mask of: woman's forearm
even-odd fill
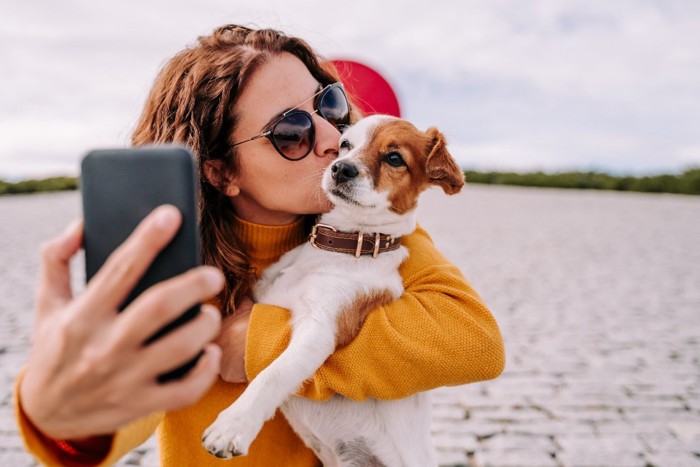
[[[406,291],[399,299],[370,313],[356,338],[347,346],[337,350],[300,390],[302,396],[323,401],[336,393],[358,400],[366,398],[393,399],[445,385],[455,385],[494,378],[502,372],[505,362],[503,341],[495,320],[478,295],[465,280],[457,268],[444,259],[425,232],[420,229],[404,241],[411,254],[401,269]],[[246,354],[246,368],[250,379],[265,367],[286,347],[290,334],[287,310],[257,304],[251,317]]]

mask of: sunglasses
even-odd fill
[[[313,114],[317,113],[342,132],[348,125],[350,120],[350,108],[347,97],[341,83],[334,83],[326,86],[308,99],[291,109],[286,111],[266,126],[262,133],[246,140],[235,143],[228,147],[232,147],[264,137],[269,139],[279,154],[284,158],[291,161],[296,161],[305,158],[313,149],[315,142],[315,126],[312,118]],[[316,98],[315,110],[311,113],[298,109],[308,101]]]

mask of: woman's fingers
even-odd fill
[[[157,208],[142,221],[124,243],[113,252],[102,267],[92,279],[88,285],[82,298],[88,302],[98,304],[105,310],[115,310],[126,298],[161,250],[170,242],[177,232],[181,223],[181,215],[175,206],[164,205]]]
[[[164,384],[158,384],[154,380],[152,390],[148,392],[141,402],[145,414],[158,410],[175,410],[189,406],[197,402],[211,386],[218,375],[221,357],[221,350],[216,344],[209,344],[193,369],[184,378]]]
[[[132,348],[140,345],[162,328],[177,318],[193,306],[215,296],[222,288],[224,284],[223,274],[218,270],[212,267],[199,267],[151,287],[134,300],[117,318],[115,324],[114,335],[122,348]]]
[[[70,260],[79,250],[82,243],[83,225],[81,220],[74,220],[62,234],[43,244],[41,250],[41,267],[39,287],[37,293],[37,321],[41,319],[52,310],[67,303],[72,297],[70,278]]]
[[[185,325],[180,326],[159,339],[153,342],[141,350],[137,364],[141,373],[146,380],[154,379],[156,375],[166,373],[179,367],[193,359],[220,331],[221,319],[219,310],[210,305],[203,305],[199,314]]]

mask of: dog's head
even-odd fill
[[[383,115],[375,115],[361,120],[346,130],[340,140],[339,157],[326,169],[322,183],[323,188],[334,205],[372,212],[387,211],[399,216],[411,211],[416,207],[420,192],[433,185],[439,186],[448,194],[456,194],[464,185],[464,173],[447,151],[444,136],[434,127],[422,132],[405,120]]]

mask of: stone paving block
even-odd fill
[[[562,466],[569,467],[646,467],[646,461],[642,454],[634,454],[626,452],[622,446],[619,450],[594,450],[596,449],[573,451],[571,452],[565,451],[557,453],[556,458]]]
[[[12,407],[13,388],[8,384],[4,388],[0,388],[0,407]]]
[[[23,442],[17,433],[0,433],[0,451],[5,450],[21,450],[25,448]]]
[[[439,432],[432,435],[432,439],[436,450],[460,451],[466,453],[475,452],[481,448],[476,436],[472,434],[459,434],[451,432]]]
[[[546,452],[535,450],[531,450],[519,449],[521,450],[497,451],[484,451],[476,454],[474,460],[474,464],[480,467],[556,467],[560,464]]]
[[[25,364],[27,356],[16,354],[14,354],[2,359],[2,368],[0,372],[5,379],[9,381],[14,381],[22,368]]]
[[[514,409],[486,410],[472,410],[470,413],[470,419],[475,423],[487,423],[510,424],[527,424],[541,422],[553,419],[539,410],[528,408],[524,409]]]
[[[142,458],[139,465],[142,467],[160,467],[160,461],[159,456],[157,450],[149,450]]]
[[[477,438],[481,439],[490,437],[499,434],[505,433],[507,428],[507,424],[485,423],[466,423],[465,425]]]
[[[18,429],[16,423],[13,409],[9,406],[5,406],[0,408],[0,433],[6,434],[9,433],[16,433]]]
[[[492,386],[489,387],[489,396],[497,399],[500,395],[523,394],[527,396],[552,396],[556,395],[559,387],[558,383],[550,382],[528,381],[513,381],[505,383],[496,383]]]
[[[463,421],[465,420],[448,419],[432,419],[430,426],[431,433],[447,433],[445,432],[460,434],[474,435],[475,424]]]
[[[440,467],[466,467],[470,465],[469,457],[464,451],[454,450],[445,450],[436,452],[436,459]]]
[[[458,405],[452,404],[448,405],[442,404],[437,405],[433,404],[431,412],[433,419],[448,419],[463,420],[467,419],[467,411],[462,407]]]
[[[630,394],[635,394],[659,397],[673,397],[685,394],[692,385],[688,382],[670,383],[665,383],[658,381],[649,381],[651,382],[639,383],[633,383],[626,385],[626,388]]]
[[[551,398],[547,401],[538,400],[544,407],[552,411],[563,410],[591,410],[595,411],[602,410],[615,410],[626,403],[624,396],[614,396],[598,395],[592,396],[591,394],[581,395],[567,395]]]
[[[632,395],[628,396],[631,400],[636,401],[640,403],[640,405],[644,405],[648,403],[652,405],[658,401],[679,401],[683,406],[688,405],[691,397],[687,394],[661,395],[637,394]]]
[[[586,436],[590,437],[596,435],[595,425],[591,422],[587,422],[555,420],[547,420],[534,423],[523,424],[518,426],[512,425],[507,427],[507,433],[520,434],[530,436],[535,435],[552,436],[562,434],[581,436]]]
[[[455,436],[481,438],[491,436],[496,433],[495,431],[484,436],[482,430],[477,430],[473,424],[466,424],[462,422],[439,420],[431,422],[431,434],[435,436],[446,433]],[[502,431],[502,427],[497,427],[498,430]],[[489,427],[485,427],[490,431]]]
[[[132,451],[123,456],[115,465],[117,467],[138,466],[142,465],[141,460],[143,457],[143,453],[135,451]]]
[[[683,396],[683,401],[691,410],[700,415],[700,394],[696,395],[689,395],[687,394]],[[698,370],[700,373],[700,368]]]
[[[554,453],[558,448],[551,436],[517,434],[509,432],[497,435],[482,441],[483,451],[499,451],[522,450],[540,451],[548,453]]]
[[[481,395],[467,395],[457,396],[458,404],[468,410],[477,409],[487,410],[490,409],[492,410],[504,408],[514,408],[533,405],[525,395],[515,394],[503,395],[503,394],[496,397],[492,397]]]
[[[644,445],[649,453],[670,452],[690,452],[692,448],[691,443],[686,440],[680,439],[670,430],[665,433],[642,433],[638,435]]]
[[[629,400],[615,405],[626,413],[674,413],[688,411],[687,405],[683,403],[684,402],[677,398],[673,399],[646,401]]]
[[[692,425],[697,424],[700,419],[699,415],[691,411],[673,411],[675,412],[661,413],[655,412],[651,413],[647,412],[625,412],[621,415],[623,419],[636,424],[657,424],[666,426],[670,423],[678,423]]]
[[[0,466],[7,467],[34,467],[39,465],[33,458],[33,457],[24,451],[12,449],[0,449]]]
[[[603,436],[618,435],[665,434],[670,433],[670,430],[662,424],[654,423],[634,423],[624,419],[619,420],[609,421],[599,421],[593,423],[597,435]]]
[[[645,455],[645,459],[648,467],[700,467],[700,457],[687,452],[679,451],[671,451],[669,452],[661,452]]]
[[[557,454],[557,458],[562,460],[566,465],[577,466],[602,465],[618,466],[643,465],[642,461],[646,450],[640,439],[634,435],[614,435],[594,437],[579,437],[564,435],[555,437],[555,442],[562,448]]]
[[[574,386],[562,389],[555,399],[549,398],[536,398],[533,400],[546,405],[547,402],[554,402],[561,405],[580,406],[591,406],[596,407],[603,406],[616,406],[624,403],[629,400],[629,396],[618,390],[604,391],[586,391]]]
[[[695,421],[674,421],[667,424],[668,427],[681,439],[687,442],[700,441],[700,418]],[[698,445],[698,450],[700,450],[700,444]]]
[[[157,435],[153,434],[150,438],[143,443],[143,444],[139,447],[145,450],[157,449]]]
[[[617,424],[628,421],[619,414],[615,412],[597,412],[580,411],[576,412],[571,412],[561,417],[556,418],[571,424],[588,424],[595,427],[600,425]]]

